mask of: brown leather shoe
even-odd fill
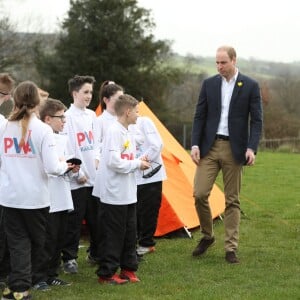
[[[233,251],[228,251],[227,253],[226,251],[225,259],[228,263],[233,264],[238,264],[239,262],[239,261],[237,257],[235,252]]]
[[[202,238],[192,253],[193,256],[200,256],[204,254],[207,250],[210,247],[215,243],[215,239],[214,237],[210,239],[208,239]]]

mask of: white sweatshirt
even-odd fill
[[[74,209],[73,204],[70,187],[70,181],[72,177],[72,170],[67,175],[61,176],[55,176],[49,175],[49,182],[50,204],[50,213],[55,212],[67,210],[70,211]],[[54,134],[55,139],[57,147],[57,153],[60,160],[65,160],[70,154],[67,149],[68,138],[64,135]]]
[[[82,187],[93,186],[95,178],[95,170],[96,172],[95,163],[96,155],[94,147],[94,132],[96,115],[95,112],[89,109],[81,109],[77,108],[73,103],[71,106],[65,113],[66,119],[66,123],[64,127],[64,133],[68,135],[70,143],[74,157],[79,158],[82,162],[80,169],[80,174],[84,174],[88,179],[85,184],[79,184],[76,179],[70,181],[71,188],[72,190],[77,189]]]
[[[102,144],[107,130],[117,119],[117,117],[104,110],[102,114],[96,118],[95,125],[95,148],[97,159],[100,160],[100,157],[102,149]]]
[[[95,183],[93,191],[93,195],[100,198],[103,203],[118,205],[124,205],[137,202],[136,189],[137,191],[135,175],[135,172],[141,166],[141,161],[135,158],[136,150],[135,140],[130,132],[117,121],[115,121],[108,129],[105,136],[100,160],[101,161],[100,166],[97,171]]]
[[[0,130],[0,155],[1,159],[0,178],[0,204],[7,207],[26,209],[37,209],[47,207],[50,205],[48,186],[48,178],[47,174],[60,175],[64,173],[67,169],[67,163],[59,161],[53,132],[51,127],[41,121],[33,114],[30,120],[24,146],[20,147],[19,144],[21,137],[21,125],[19,121],[10,121],[2,124]]]
[[[143,176],[143,171],[139,170],[136,171],[136,179],[138,185],[161,181],[166,180],[166,172],[161,155],[163,144],[161,137],[155,125],[151,119],[147,117],[143,116],[144,117],[138,117],[136,125],[130,125],[129,129],[134,135],[135,139],[137,143],[137,157],[145,156],[146,155],[151,162],[152,167],[145,171],[144,170],[144,174],[146,174],[156,167],[158,163],[162,165],[160,169],[156,174],[149,178],[143,178]]]

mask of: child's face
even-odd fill
[[[124,94],[123,91],[117,91],[115,94],[108,98],[104,98],[106,99],[104,100],[106,104],[106,110],[111,113],[115,113],[114,107],[115,103],[115,102],[119,97],[119,96]]]
[[[92,99],[93,89],[93,85],[89,83],[86,83],[82,85],[82,86],[78,91],[74,91],[73,93],[74,105],[77,107],[82,109],[88,107]]]
[[[44,121],[49,125],[50,125],[54,132],[59,132],[63,131],[64,125],[66,121],[64,114],[64,110],[60,110],[55,113],[55,115],[51,116],[47,116],[46,120]]]
[[[132,124],[136,124],[137,118],[138,118],[139,108],[137,104],[135,107],[127,110],[127,121],[128,125]]]

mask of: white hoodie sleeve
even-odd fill
[[[141,147],[144,151],[140,155],[147,156],[150,161],[152,161],[161,153],[163,146],[162,140],[158,131],[151,119],[145,117],[141,117],[141,119],[137,126],[138,126],[142,133],[144,134],[147,146],[148,147]]]
[[[41,151],[43,164],[45,169],[46,173],[53,175],[60,175],[64,174],[68,167],[67,163],[59,160],[58,153],[57,155],[56,145],[53,133],[50,127],[49,128],[49,129],[45,134],[43,138],[42,146]]]

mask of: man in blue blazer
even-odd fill
[[[222,170],[224,184],[225,206],[224,224],[225,228],[225,258],[228,263],[239,263],[236,253],[238,248],[240,212],[239,192],[240,194],[242,165],[252,166],[255,161],[255,156],[262,130],[262,106],[259,86],[256,81],[240,73],[236,66],[236,50],[228,45],[217,48],[216,57],[216,63],[219,74],[207,79],[203,82],[195,112],[192,133],[192,143],[191,158],[197,166],[194,181],[194,192],[195,204],[203,237],[193,252],[193,256],[200,256],[206,252],[208,248],[214,244],[215,240],[213,229],[213,222],[208,200],[212,188],[219,171]]]

